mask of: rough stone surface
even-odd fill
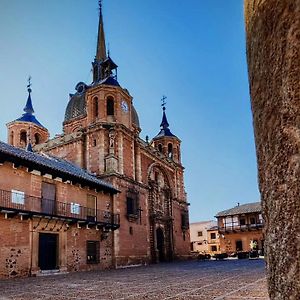
[[[54,299],[58,300],[77,299],[98,299],[105,300],[112,299],[119,300],[129,299],[133,300],[150,299],[167,299],[228,300],[268,300],[266,282],[264,271],[264,262],[260,260],[229,260],[225,261],[193,261],[177,263],[167,263],[145,267],[134,268],[105,271],[81,272],[64,275],[8,280],[0,281],[1,296],[0,300],[9,299],[21,300]]]
[[[247,53],[251,96],[259,174],[259,186],[262,198],[265,222],[268,284],[271,299],[300,299],[300,203],[299,199],[300,187],[300,34],[300,0],[245,0],[245,13],[247,37]]]

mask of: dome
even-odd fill
[[[70,95],[70,99],[65,112],[65,117],[64,122],[66,122],[70,120],[75,118],[84,116],[86,113],[85,93],[77,93],[73,95],[71,93]]]
[[[140,128],[140,124],[138,115],[136,109],[135,110],[134,106],[132,106],[132,110],[131,115],[132,119],[132,123],[138,127],[139,128]]]

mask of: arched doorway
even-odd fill
[[[156,231],[156,246],[158,253],[158,259],[160,262],[165,261],[165,252],[164,239],[164,235],[163,230],[159,227]]]
[[[151,254],[151,259],[154,264],[161,261],[171,261],[173,258],[173,234],[172,201],[172,194],[170,180],[165,170],[156,164],[154,164],[149,167],[148,175],[149,191],[149,214],[150,232]]]

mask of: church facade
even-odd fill
[[[89,84],[80,81],[75,88],[75,93],[71,94],[66,108],[62,134],[51,139],[46,128],[35,119],[31,102],[26,104],[25,113],[21,118],[7,124],[8,130],[8,143],[16,147],[23,148],[30,144],[35,152],[47,154],[70,162],[92,174],[99,180],[107,182],[117,190],[112,196],[111,213],[119,216],[119,226],[109,232],[113,247],[112,267],[153,263],[188,257],[190,249],[188,206],[184,185],[184,168],[181,162],[181,140],[171,132],[167,118],[165,106],[163,104],[162,119],[158,134],[150,140],[143,140],[139,135],[141,131],[138,115],[133,103],[133,98],[128,91],[119,84],[117,76],[117,66],[106,50],[102,11],[100,4],[100,12],[96,53],[95,59],[92,63],[93,71],[93,81]],[[89,202],[83,204],[90,209],[97,209],[95,202]]]

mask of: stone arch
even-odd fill
[[[10,133],[10,139],[9,143],[12,145],[14,145],[14,132],[13,129]]]
[[[168,145],[168,156],[169,158],[173,158],[173,144],[169,142]]]
[[[35,145],[36,145],[40,143],[41,143],[41,135],[39,133],[35,133],[34,136],[34,141]]]
[[[96,95],[94,98],[93,96],[92,103],[92,111],[93,119],[96,120],[98,118],[99,114],[99,103],[98,98]]]
[[[151,173],[154,168],[156,168],[160,170],[167,180],[167,182],[171,192],[171,197],[173,197],[173,181],[168,173],[160,164],[155,162],[150,165],[149,165],[147,173],[147,180],[149,184],[151,181]]]
[[[172,200],[172,181],[167,171],[158,163],[154,163],[149,166],[147,176],[149,188],[148,201],[148,210],[150,229],[150,234],[151,256],[152,262],[156,263],[163,260],[170,261],[173,257],[173,245]],[[163,234],[158,235],[157,229],[162,227]]]
[[[114,97],[110,96],[109,95],[106,99],[106,112],[107,116],[114,116],[115,114],[115,101]]]
[[[24,146],[26,146],[27,142],[27,134],[26,129],[25,131],[24,129],[20,131],[20,144]]]

